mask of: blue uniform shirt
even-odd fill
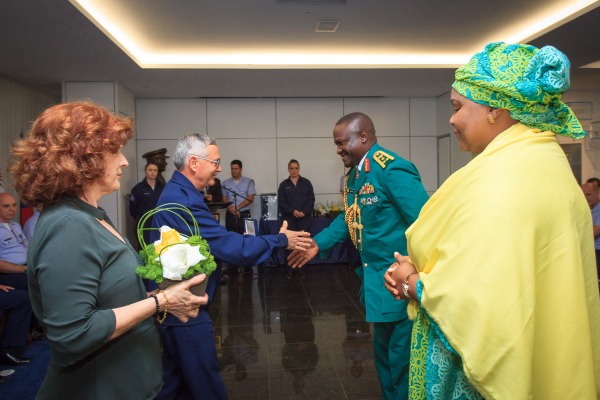
[[[0,223],[0,259],[18,265],[26,265],[27,261],[27,256],[28,242],[19,224],[12,221],[8,221],[9,227],[6,227],[4,223]]]
[[[222,182],[222,189],[223,196],[226,196],[228,200],[233,202],[235,197],[235,205],[237,206],[241,203],[246,200],[249,195],[256,195],[255,185],[253,180],[247,177],[241,176],[239,181],[236,182],[233,178],[229,178]],[[243,208],[239,209],[239,211],[249,211],[252,204],[249,204]],[[236,196],[232,193],[224,189],[228,189],[238,194],[240,196]]]
[[[599,203],[591,210],[593,222],[593,225],[597,225],[600,226],[600,203]],[[594,240],[596,250],[600,250],[600,236],[599,236]]]

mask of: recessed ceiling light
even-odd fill
[[[317,21],[316,27],[315,28],[315,32],[322,33],[332,33],[336,32],[340,22],[338,21]]]

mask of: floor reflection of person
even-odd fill
[[[351,363],[349,367],[351,375],[356,378],[362,376],[364,368],[363,365],[363,360],[373,360],[374,356],[373,351],[371,330],[369,324],[364,321],[356,321],[348,320],[349,316],[347,314],[346,319],[346,336],[342,344],[343,352],[344,357]]]
[[[228,330],[228,335],[223,342],[223,364],[225,368],[233,364],[235,372],[235,379],[239,381],[246,379],[248,365],[258,362],[259,348],[259,343],[255,340],[253,328],[254,326],[254,311],[252,307],[252,294],[254,278],[252,273],[245,273],[237,275],[230,280],[228,288],[228,306],[227,310]]]
[[[318,362],[319,356],[318,347],[315,343],[315,329],[310,311],[308,310],[296,310],[292,311],[286,310],[281,310],[281,328],[284,338],[284,344],[282,348],[282,364],[285,370],[292,374],[293,387],[296,394],[302,393],[304,389],[304,380],[306,374],[313,372]]]
[[[407,231],[408,257],[397,254],[396,261],[385,275],[386,288],[397,298],[410,301],[409,314],[415,321],[412,335],[410,373],[410,396],[415,399],[436,398],[555,399],[595,399],[600,395],[600,308],[590,210],[555,134],[575,139],[586,135],[572,110],[560,99],[569,86],[569,61],[563,53],[550,45],[539,49],[528,44],[489,43],[456,72],[450,96],[453,112],[450,122],[461,150],[470,152],[474,157],[467,165],[449,177],[424,206],[417,220]]]

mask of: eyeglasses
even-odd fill
[[[220,165],[221,160],[220,159],[214,160],[209,159],[202,156],[201,156],[194,154],[189,154],[191,155],[196,157],[196,158],[204,160],[214,164],[217,169]]]

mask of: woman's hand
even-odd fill
[[[384,276],[384,281],[386,289],[398,300],[409,300],[409,298],[405,296],[402,290],[402,284],[410,273],[416,273],[411,278],[416,275],[418,278],[417,272],[409,257],[403,256],[397,252],[394,253],[396,261],[389,267]],[[409,293],[412,298],[416,298],[416,280],[409,280],[409,287],[410,285]],[[415,282],[412,285],[411,282]]]
[[[168,300],[168,309],[167,311],[183,322],[187,322],[190,318],[194,318],[198,315],[199,307],[208,303],[208,295],[200,296],[195,296],[189,291],[190,287],[197,285],[204,281],[207,278],[205,274],[200,274],[188,280],[185,280],[164,290],[164,294]],[[161,310],[164,310],[165,305],[161,304]],[[160,302],[161,301],[163,296],[158,295]]]
[[[288,225],[287,221],[284,220],[281,228],[279,232],[285,234],[288,240],[288,250],[304,250],[311,246],[312,240],[309,232],[301,231],[292,231],[287,229]]]

